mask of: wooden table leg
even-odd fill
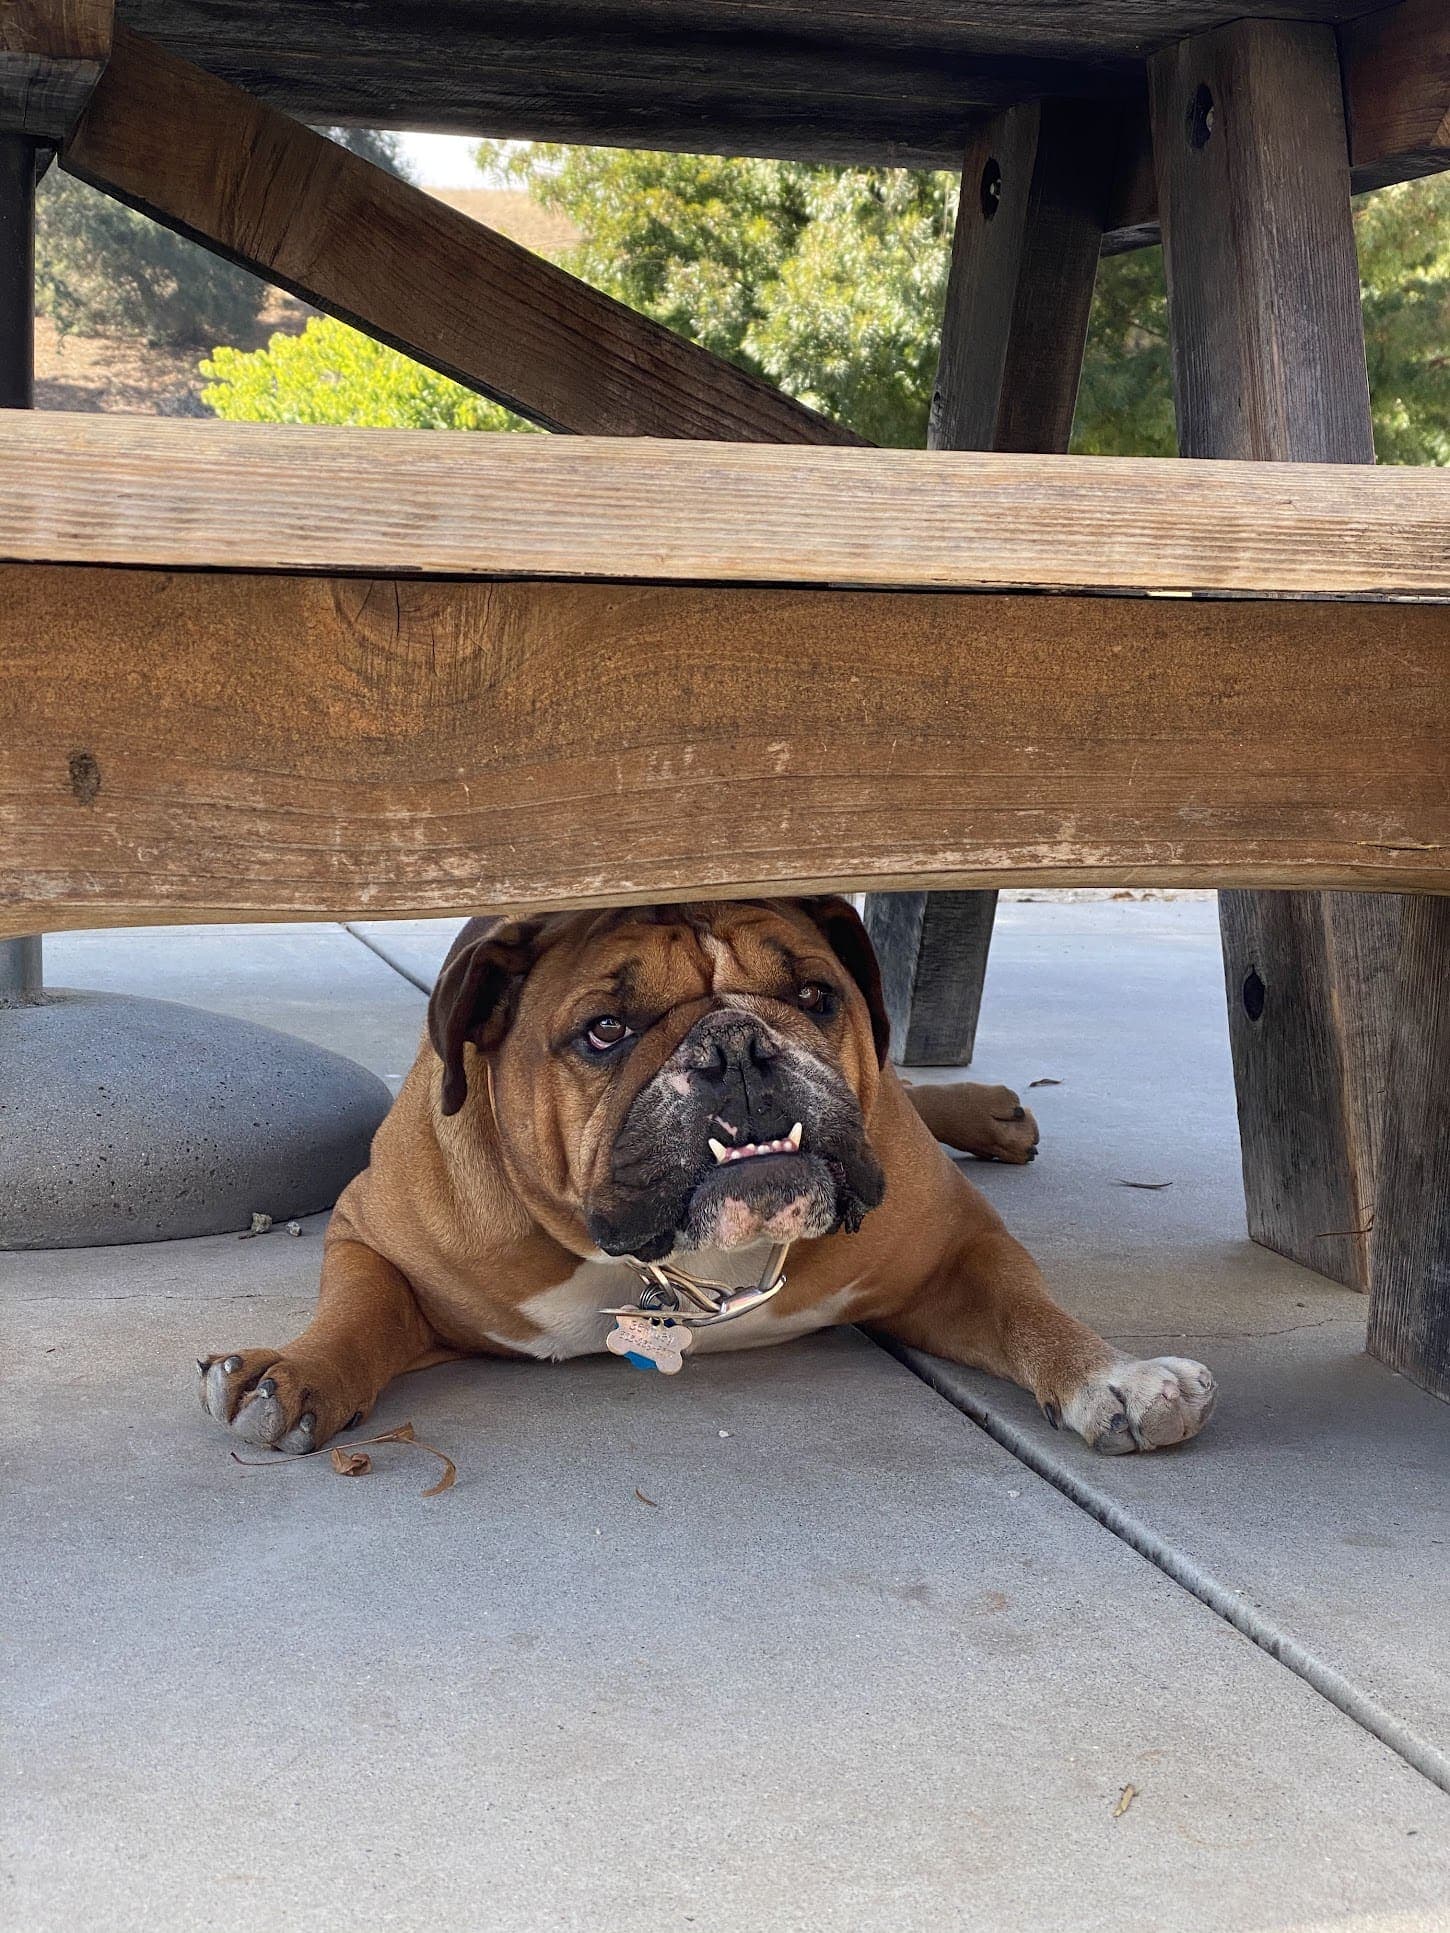
[[[1168,48],[1149,64],[1155,159],[1165,251],[1180,449],[1183,456],[1369,463],[1374,458],[1338,58],[1331,28],[1247,19]],[[1250,1234],[1255,1240],[1352,1286],[1369,1288],[1371,1218],[1401,900],[1372,894],[1222,893],[1220,910]]]
[[[1113,111],[1078,101],[1014,106],[981,127],[965,155],[929,435],[930,448],[1059,453],[1068,448],[1104,224],[1117,163],[1120,123]],[[904,1064],[967,1064],[971,1061],[997,899],[995,891],[870,894],[864,916],[881,961],[896,1058]]]
[[[1372,1294],[1369,1327],[1369,1351],[1422,1387],[1450,1400],[1450,897],[1428,897],[1406,900],[1388,1065],[1387,1102],[1374,1218]]]

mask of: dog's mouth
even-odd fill
[[[797,1121],[785,1137],[767,1141],[746,1141],[728,1145],[713,1137],[708,1138],[707,1145],[717,1165],[725,1165],[746,1160],[755,1160],[774,1155],[798,1155],[802,1152],[803,1124]]]
[[[706,1141],[709,1157],[685,1203],[679,1231],[682,1240],[692,1248],[731,1249],[763,1241],[780,1244],[826,1234],[838,1225],[839,1171],[807,1142],[803,1124],[796,1121],[784,1135],[757,1135],[753,1129],[739,1129],[731,1143],[712,1136]]]

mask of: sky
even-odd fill
[[[404,134],[399,136],[400,145],[420,185],[426,187],[455,188],[485,186],[486,182],[473,160],[476,137],[418,134]]]

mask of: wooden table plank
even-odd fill
[[[998,589],[1365,599],[1450,597],[1450,473],[1432,470],[943,452],[795,448],[223,424],[84,415],[0,415],[0,560],[335,573],[571,576],[639,580],[836,584],[923,589]]]
[[[13,131],[52,141],[67,135],[87,103],[109,57],[113,27],[113,0],[6,0],[0,11],[0,131]]]
[[[941,0],[865,8],[858,0],[622,0],[584,5],[570,0],[367,0],[270,0],[265,10],[233,0],[121,0],[126,24],[304,121],[405,127],[619,146],[775,156],[865,166],[957,167],[974,119],[1038,99],[1140,94],[1143,57],[1182,37],[1247,14],[1343,21],[1380,14],[1373,0],[1028,0]],[[1395,116],[1376,116],[1366,127],[1384,128],[1389,143],[1367,161],[1383,181],[1415,170],[1412,151],[1396,150]],[[1432,18],[1443,0],[1418,0]]]
[[[467,583],[12,565],[0,573],[0,931],[193,920],[441,914],[481,907],[584,904],[814,889],[1008,884],[1317,884],[1450,892],[1450,613],[1445,606],[945,595],[518,582]]]
[[[1374,12],[1340,30],[1340,42],[1354,187],[1362,190],[1450,168],[1450,7],[1442,0],[1402,0],[1399,5]]]

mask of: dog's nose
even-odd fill
[[[700,1071],[709,1078],[719,1081],[727,1079],[733,1071],[743,1072],[747,1067],[758,1072],[767,1068],[779,1056],[776,1045],[753,1018],[710,1029],[701,1043]]]
[[[710,1088],[715,1099],[731,1120],[759,1122],[769,1115],[774,1105],[771,1071],[780,1051],[768,1032],[753,1016],[742,1016],[700,1028],[692,1071]]]

